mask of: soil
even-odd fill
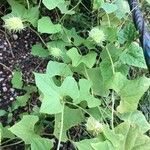
[[[0,108],[7,111],[8,107],[11,107],[11,103],[14,101],[17,96],[20,96],[24,94],[23,90],[14,89],[12,86],[11,82],[12,76],[14,70],[18,70],[22,72],[23,80],[24,84],[33,84],[34,80],[33,71],[36,72],[44,72],[47,64],[48,60],[44,60],[38,57],[31,55],[31,46],[35,44],[40,42],[39,38],[34,32],[29,29],[26,29],[20,33],[5,33],[4,30],[0,30],[0,81]],[[2,123],[6,123],[2,121],[1,117],[0,116],[0,120]]]

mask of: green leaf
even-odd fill
[[[93,9],[95,10],[100,9],[102,5],[104,2],[104,0],[94,0],[93,3]]]
[[[11,7],[12,12],[9,14],[8,13],[9,16],[13,15],[14,16],[23,18],[24,13],[25,15],[26,10],[25,6],[17,2],[18,1],[7,0],[7,1]],[[5,17],[7,17],[6,15]]]
[[[23,16],[23,20],[30,22],[34,27],[37,27],[37,24],[40,12],[39,13],[39,8],[37,7],[31,7],[30,9],[26,10],[24,15]]]
[[[131,44],[135,39],[136,37],[137,39],[137,32],[132,22],[128,21],[124,26],[123,29],[120,30],[118,34],[119,37],[118,37],[121,41],[122,39],[123,44],[126,40],[127,42],[127,44]]]
[[[92,85],[91,82],[85,79],[80,79],[79,81],[79,85],[80,91],[79,92],[80,96],[79,96],[78,100],[74,100],[75,103],[80,103],[82,101],[86,101],[88,105],[89,108],[99,106],[101,104],[100,100],[95,98],[91,95],[90,90]]]
[[[23,116],[22,120],[14,125],[10,128],[9,129],[10,131],[18,137],[22,139],[26,144],[30,144],[32,143],[32,139],[40,137],[34,132],[34,126],[37,121],[38,121],[38,117],[37,116],[27,115],[25,116]]]
[[[77,109],[71,109],[67,107],[65,107],[64,112],[63,128],[62,139],[60,140],[64,141],[68,140],[67,135],[67,130],[74,126],[78,125],[79,124],[84,120],[84,116],[81,110]],[[61,114],[56,114],[55,117],[55,127],[54,134],[58,139],[60,132],[61,125],[62,121],[61,118]]]
[[[143,68],[147,68],[146,65],[145,60],[143,55],[143,51],[142,48],[139,47],[136,43],[132,43],[130,47],[125,51],[121,54],[120,59],[122,63],[130,65],[137,67]]]
[[[0,128],[1,132],[0,130],[1,135],[1,139],[10,138],[11,139],[15,137],[11,131],[9,131],[7,125],[6,127],[2,127],[4,126],[0,123]]]
[[[135,142],[134,148],[131,150],[149,150],[150,144],[150,138],[146,135],[141,135],[139,136],[138,136]]]
[[[92,138],[90,139],[86,139],[78,142],[74,142],[74,145],[80,150],[86,150],[88,146],[88,150],[93,150],[92,144],[96,143],[100,141],[100,139],[96,138]]]
[[[123,136],[120,134],[116,134],[112,129],[111,131],[107,125],[104,125],[102,129],[104,135],[106,140],[111,141],[112,146],[110,146],[115,148],[114,150],[119,148],[120,145],[123,139]],[[109,144],[107,143],[109,146],[111,145],[109,145],[110,143]]]
[[[30,150],[41,150],[41,148],[45,148],[43,149],[48,150],[51,148],[52,148],[52,144],[50,140],[43,138],[42,138],[34,132],[34,127],[38,120],[38,117],[36,116],[30,115],[26,115],[24,116],[23,116],[22,120],[17,123],[10,128],[9,129],[10,131],[18,137],[22,139],[26,144],[31,144],[31,148],[33,148]]]
[[[119,19],[124,18],[126,18],[126,14],[130,12],[130,9],[127,1],[123,0],[116,0],[115,3],[117,5],[118,9],[115,13],[116,13],[116,14]]]
[[[22,77],[22,73],[20,71],[16,71],[16,69],[13,73],[13,77],[11,81],[12,84],[14,88],[21,89],[22,89],[23,84]]]
[[[75,29],[76,28],[73,28],[69,30],[63,27],[62,38],[62,39],[65,43],[72,44],[73,42],[73,45],[78,46],[84,43],[85,42],[85,38],[84,40],[81,36],[78,35]]]
[[[59,63],[54,61],[49,61],[48,65],[47,66],[46,73],[51,77],[58,75],[61,76],[65,77],[70,76],[74,75],[73,74],[71,70],[70,69],[67,64],[63,63]]]
[[[113,13],[114,12],[118,9],[117,5],[116,5],[112,3],[104,3],[102,6],[102,7],[105,11],[107,14]]]
[[[91,144],[94,150],[101,150],[99,149],[106,150],[115,150],[110,141],[106,140],[106,141],[96,143],[92,144],[94,143]]]
[[[106,37],[105,37],[108,41],[112,42],[117,40],[117,35],[118,29],[116,27],[112,26],[113,27],[103,27],[103,31],[104,31]]]
[[[142,133],[143,133],[147,132],[150,128],[150,125],[147,121],[145,117],[142,113],[143,112],[137,111],[134,112],[121,114],[123,115],[120,116],[121,119],[125,121],[129,121],[133,124],[139,125],[138,126]]]
[[[42,18],[38,20],[38,32],[44,33],[53,34],[60,32],[62,29],[61,30],[61,25],[59,24],[53,24],[49,17],[42,17]]]
[[[115,131],[116,133],[124,135],[124,138],[120,146],[120,149],[123,150],[130,150],[128,149],[137,150],[148,150],[150,145],[150,138],[147,136],[142,134],[141,131],[138,126],[133,123],[132,123],[128,121],[124,122],[118,125],[115,129]]]
[[[150,84],[150,79],[145,77],[141,77],[137,79],[133,80],[128,80],[126,77],[119,73],[116,73],[113,80],[112,85],[112,89],[113,89],[120,95],[121,99],[120,104],[117,109],[120,113],[134,111],[137,109],[138,103],[140,99],[147,90],[149,88]]]
[[[27,103],[31,96],[30,94],[34,92],[37,92],[37,88],[35,86],[30,85],[26,86],[22,89],[26,91],[26,93],[25,94],[21,96],[17,96],[15,101],[12,102],[11,110],[13,111],[19,108],[20,107],[26,106]]]
[[[35,76],[36,84],[37,86],[44,95],[42,102],[42,103],[41,107],[40,112],[50,114],[54,114],[61,113],[63,108],[62,102],[63,104],[63,99],[65,96],[69,96],[73,99],[77,99],[79,95],[78,88],[76,81],[75,82],[74,78],[70,77],[65,78],[64,82],[62,83],[61,87],[56,86],[54,82],[49,76],[48,74],[37,74],[36,72]],[[72,86],[67,86],[70,85]]]
[[[31,54],[35,56],[38,56],[44,58],[49,56],[49,54],[48,50],[44,49],[41,44],[35,44],[37,45],[33,45],[31,50]]]
[[[50,0],[52,1],[46,0],[44,0],[42,1],[45,6],[50,10],[51,10],[57,7],[60,9],[61,13],[69,14],[73,14],[75,12],[71,10],[69,10],[67,8],[68,2],[66,2],[63,0],[56,0],[58,1],[54,0]]]
[[[92,89],[95,95],[106,96],[109,94],[109,89],[105,88],[105,83],[103,82],[103,78],[101,74],[100,68],[98,67],[94,68],[87,69],[87,71],[83,74],[88,78],[89,78],[92,83]]]
[[[30,95],[28,93],[22,96],[17,97],[16,99],[17,100],[13,102],[12,105],[12,110],[19,109],[17,108],[25,106],[30,97]]]
[[[146,0],[149,4],[150,4],[150,0]]]
[[[9,0],[7,0],[11,7],[12,12],[4,16],[3,19],[9,18],[13,16],[21,18],[24,22],[27,21],[25,22],[29,22],[35,27],[37,26],[37,22],[39,17],[39,11],[38,7],[31,7],[30,9],[26,9],[25,6],[14,0],[15,1]]]
[[[0,117],[4,116],[7,112],[4,110],[0,110]]]
[[[56,0],[58,1],[53,0],[49,1],[50,0],[43,0],[43,4],[50,10],[51,10],[59,6],[59,4],[64,3],[64,0]]]
[[[71,48],[67,53],[67,55],[71,58],[72,62],[72,66],[76,67],[82,63],[84,63],[88,68],[92,68],[92,67],[94,64],[96,60],[96,53],[94,52],[90,52],[86,55],[83,56],[79,54],[76,48]]]
[[[52,148],[53,146],[52,140],[51,142],[49,139],[43,138],[34,138],[32,141],[31,146],[31,150],[48,150]]]

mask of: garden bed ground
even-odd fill
[[[0,95],[1,93],[0,107],[6,110],[10,107],[11,107],[11,103],[15,100],[16,96],[21,96],[24,92],[25,91],[15,89],[13,88],[11,83],[12,75],[14,70],[18,70],[22,72],[22,73],[24,84],[34,84],[34,80],[33,71],[43,72],[48,62],[37,57],[32,56],[30,52],[31,46],[36,43],[40,41],[38,37],[34,32],[29,29],[27,29],[24,31],[20,33],[7,33],[3,30],[1,28],[0,33],[0,38],[1,36],[0,43],[0,50],[1,48],[0,55],[0,61],[1,59],[0,66],[0,72],[1,78],[0,83]]]

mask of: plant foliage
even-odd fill
[[[126,0],[116,0],[112,2],[101,0],[86,1],[78,0],[73,1],[57,0],[44,0],[39,2],[12,0],[6,0],[10,6],[11,12],[2,17],[4,21],[8,18],[15,17],[19,17],[22,21],[25,27],[34,28],[39,36],[45,34],[51,39],[47,42],[39,43],[32,45],[31,54],[42,59],[50,59],[47,65],[46,71],[43,73],[34,72],[36,87],[31,85],[23,86],[22,75],[20,71],[14,71],[12,82],[13,87],[19,89],[26,91],[25,95],[18,97],[10,109],[16,110],[20,107],[24,107],[30,100],[30,93],[38,91],[41,105],[34,108],[30,114],[28,112],[21,115],[21,120],[10,126],[6,126],[0,125],[0,138],[2,142],[2,149],[4,139],[8,138],[12,140],[16,137],[33,150],[48,150],[52,148],[54,144],[53,139],[44,136],[46,126],[52,130],[46,134],[51,134],[58,139],[57,150],[60,150],[60,143],[70,141],[78,150],[149,150],[150,144],[150,139],[145,133],[150,129],[150,125],[143,114],[138,108],[139,102],[144,94],[148,89],[150,85],[150,79],[146,77],[144,72],[146,68],[145,62],[143,56],[142,50],[137,42],[138,36],[131,21],[129,9]],[[75,130],[77,126],[87,134],[88,136],[80,135],[80,138],[75,139],[70,130]],[[6,113],[0,111],[0,116]],[[51,121],[45,119],[50,116]],[[132,75],[132,72],[137,75]],[[46,15],[42,12],[44,10]],[[12,29],[16,32],[18,30]]]

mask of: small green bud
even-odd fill
[[[59,48],[55,47],[51,47],[53,48],[49,48],[51,49],[49,50],[51,55],[55,58],[57,59],[61,58],[62,54],[62,52]]]
[[[17,32],[19,32],[24,29],[23,20],[22,22],[21,18],[17,17],[13,17],[15,16],[8,18],[9,19],[4,19],[5,24],[4,27],[10,31]]]
[[[105,35],[103,31],[104,30],[101,30],[97,28],[93,28],[89,33],[89,37],[93,39],[97,44],[102,44],[103,41],[105,41]]]
[[[95,136],[102,132],[102,128],[103,128],[102,124],[98,122],[95,118],[91,117],[89,117],[86,124],[87,131],[88,131],[93,135]]]

